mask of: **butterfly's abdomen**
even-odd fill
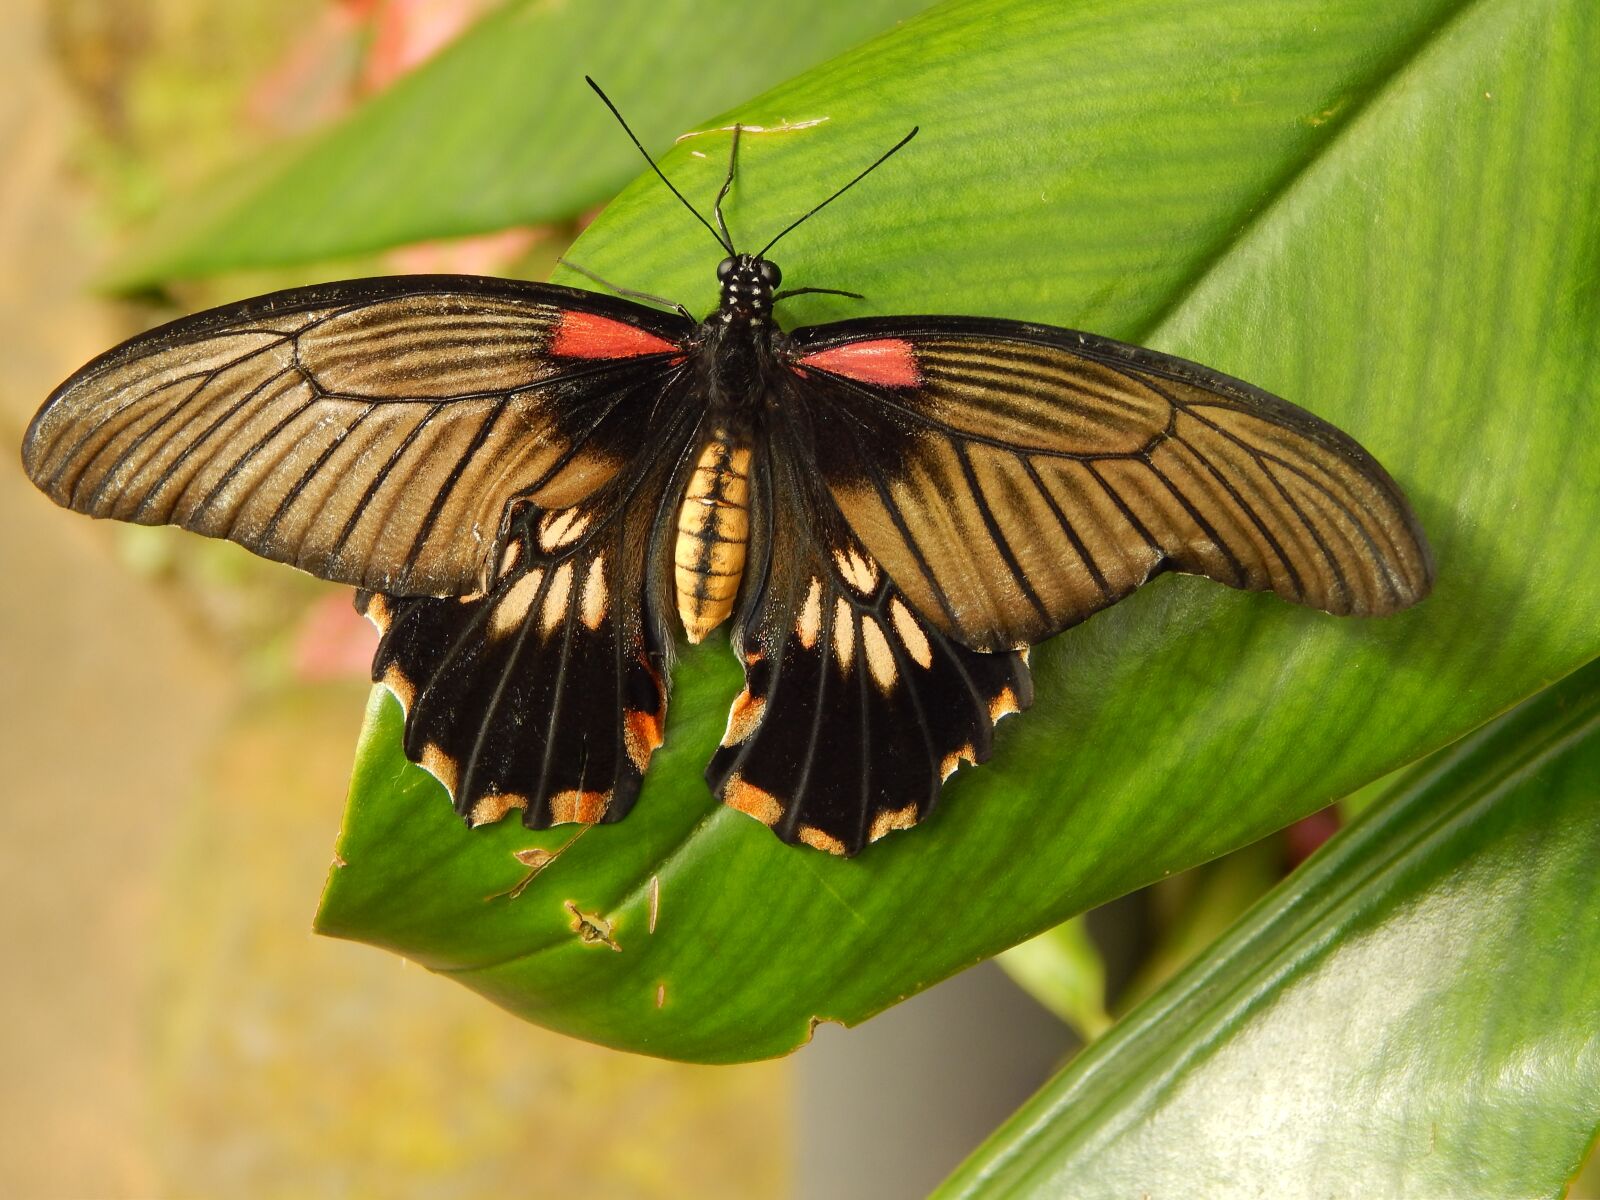
[[[719,427],[704,447],[685,491],[678,518],[675,552],[675,587],[679,614],[690,642],[698,643],[730,615],[743,573],[749,525],[748,505],[750,449]]]

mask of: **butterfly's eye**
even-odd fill
[[[771,262],[763,260],[759,262],[759,271],[766,284],[772,287],[777,287],[781,282],[782,275],[778,266]]]
[[[735,258],[729,257],[721,261],[718,266],[716,272],[718,280],[724,282],[728,280],[734,272],[736,265]]]

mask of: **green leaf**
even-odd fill
[[[1073,1029],[1085,1043],[1099,1036],[1113,1024],[1105,1006],[1105,963],[1088,930],[1084,917],[1075,917],[1001,953],[996,961],[1019,986]]]
[[[628,820],[589,831],[514,899],[484,900],[526,874],[511,852],[572,836],[460,828],[436,785],[399,755],[397,706],[378,700],[360,749],[341,854],[318,920],[321,930],[390,947],[533,1019],[599,1042],[670,1056],[721,1062],[782,1053],[805,1039],[813,1018],[852,1022],[1095,904],[1248,842],[1451,740],[1600,653],[1600,593],[1592,536],[1600,522],[1599,159],[1589,151],[1600,117],[1600,38],[1586,0],[1511,0],[1395,5],[1379,0],[1081,3],[975,0],[945,6],[737,110],[750,123],[826,118],[821,125],[746,139],[731,220],[740,245],[773,232],[919,121],[925,133],[871,179],[783,242],[781,260],[792,283],[859,288],[869,304],[809,296],[793,305],[796,322],[855,312],[971,311],[1054,321],[1147,342],[1253,380],[1348,428],[1384,462],[1413,498],[1440,563],[1436,594],[1410,612],[1384,620],[1343,620],[1173,575],[1035,651],[1035,709],[1002,725],[993,762],[954,778],[932,820],[846,861],[781,844],[756,822],[714,804],[700,778],[738,681],[725,641],[703,645],[678,664],[667,741]],[[717,250],[657,182],[632,185],[581,240],[579,261],[630,285],[708,305]],[[708,199],[720,181],[725,136],[682,142],[664,164],[692,198]],[[618,953],[576,931],[570,904],[609,923]]]
[[[1600,664],[1595,664],[1467,740],[1419,764],[1198,961],[1053,1080],[991,1137],[937,1194],[946,1197],[1202,1195],[1499,1197],[1563,1195],[1600,1122],[1600,891],[1593,884],[1600,844]]]
[[[326,132],[239,169],[153,227],[109,272],[109,286],[126,291],[172,278],[340,258],[413,241],[569,219],[604,200],[638,170],[638,155],[582,80],[587,72],[607,87],[647,146],[662,147],[689,122],[773,80],[804,69],[926,7],[928,0],[858,0],[817,21],[804,6],[719,0],[612,0],[599,4],[514,0],[481,21],[436,58]]]

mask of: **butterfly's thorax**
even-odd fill
[[[708,411],[754,411],[764,399],[763,381],[771,378],[772,361],[786,339],[773,317],[773,288],[779,276],[774,264],[747,255],[729,259],[720,270],[721,296],[718,309],[707,317],[697,330],[695,360]]]

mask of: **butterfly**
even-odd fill
[[[753,254],[736,252],[721,211],[734,177],[737,128],[727,176],[708,222],[639,148],[659,177],[720,243],[720,305],[703,320],[657,297],[461,275],[375,278],[288,290],[190,316],[131,339],[83,367],[52,394],[27,431],[22,457],[30,478],[59,504],[96,517],[181,526],[358,589],[357,605],[382,633],[372,672],[405,706],[404,753],[439,779],[473,826],[519,811],[526,827],[619,821],[630,810],[664,730],[675,631],[696,643],[727,622],[746,677],[706,776],[715,795],[791,841],[845,856],[928,815],[955,768],[990,756],[995,722],[1031,703],[1027,647],[1082,621],[1171,569],[1342,614],[1392,614],[1425,596],[1433,574],[1427,542],[1401,491],[1374,458],[1342,431],[1273,395],[1189,361],[1085,333],[1022,321],[948,316],[868,317],[785,331],[774,305],[816,287],[783,291],[772,245],[907,145],[916,131]]]

